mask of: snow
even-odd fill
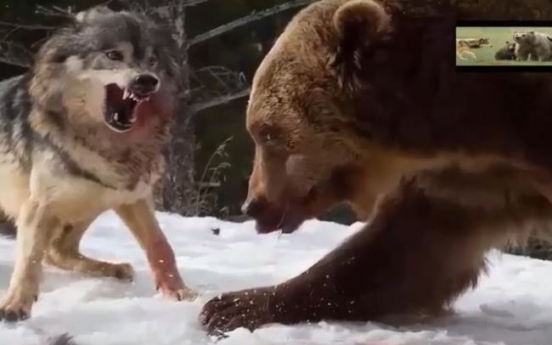
[[[188,345],[202,345],[215,343],[199,327],[197,317],[203,303],[220,292],[280,282],[301,272],[362,226],[360,222],[349,227],[327,222],[309,221],[295,234],[256,235],[251,221],[241,224],[223,222],[213,218],[184,218],[174,215],[159,213],[159,220],[176,253],[179,267],[187,284],[203,293],[201,298],[192,302],[176,302],[165,300],[156,295],[142,251],[114,213],[108,212],[99,217],[84,238],[82,247],[85,254],[106,260],[132,262],[136,271],[136,280],[131,284],[107,279],[89,278],[46,266],[39,301],[34,306],[32,318],[16,325],[0,324],[0,345],[42,345],[48,336],[69,332],[80,345]],[[285,326],[271,325],[251,333],[242,329],[234,330],[229,337],[217,343],[221,345],[313,345],[339,344],[356,345],[549,345],[552,341],[552,262],[543,261],[491,252],[488,256],[492,266],[489,276],[485,276],[476,290],[467,293],[455,303],[456,314],[427,323],[398,327],[373,323],[353,324],[321,323],[314,325]],[[0,238],[0,294],[6,290],[13,265],[15,245],[12,239]],[[219,228],[221,235],[215,236],[212,230]]]

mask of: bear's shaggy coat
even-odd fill
[[[467,288],[475,286],[485,264],[485,253],[510,241],[526,238],[533,230],[550,231],[552,170],[552,76],[548,73],[484,73],[456,71],[454,47],[456,19],[544,19],[552,16],[552,3],[495,0],[475,1],[434,0],[321,0],[304,9],[292,20],[256,72],[247,114],[247,127],[256,145],[254,167],[244,211],[256,219],[259,232],[293,231],[307,218],[315,217],[336,203],[349,202],[362,219],[372,218],[366,227],[297,277],[277,285],[224,294],[206,303],[201,320],[209,331],[228,331],[242,326],[253,329],[269,322],[288,324],[324,320],[379,320],[396,314],[437,315]]]

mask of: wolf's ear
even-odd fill
[[[96,20],[100,17],[115,12],[106,6],[95,6],[97,7],[90,8],[90,9],[79,12],[75,15],[75,21],[82,24],[94,22]]]
[[[132,11],[132,7],[129,0],[111,0],[104,6],[106,6],[113,11],[117,12],[126,11]]]

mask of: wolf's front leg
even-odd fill
[[[16,321],[28,318],[30,315],[33,302],[37,299],[39,291],[39,281],[41,277],[42,269],[42,260],[49,238],[59,225],[57,218],[48,213],[48,205],[32,199],[26,202],[22,207],[17,222],[17,244],[15,265],[7,292],[0,301],[0,318],[9,321]]]
[[[177,267],[173,250],[160,228],[155,216],[153,204],[150,198],[140,200],[132,204],[122,205],[115,209],[117,213],[129,228],[146,254],[148,262],[152,272],[157,289],[160,290],[163,296],[179,300],[196,298],[196,294],[184,284]]]

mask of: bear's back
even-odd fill
[[[428,152],[442,149],[468,151],[485,151],[516,155],[520,153],[532,160],[552,167],[552,135],[548,134],[552,126],[552,73],[485,71],[463,71],[456,68],[454,46],[456,19],[503,19],[508,16],[521,15],[515,9],[505,6],[502,11],[492,12],[478,11],[476,7],[466,10],[461,6],[454,9],[435,7],[432,15],[424,15],[407,13],[403,15],[391,42],[372,46],[365,51],[359,76],[369,86],[356,96],[356,115],[360,123],[359,132],[388,146],[398,146],[402,149]],[[532,12],[527,12],[524,19],[541,19]],[[540,13],[552,13],[552,4],[547,4]],[[431,8],[431,1],[424,1],[424,8]],[[500,3],[491,0],[488,5]]]

